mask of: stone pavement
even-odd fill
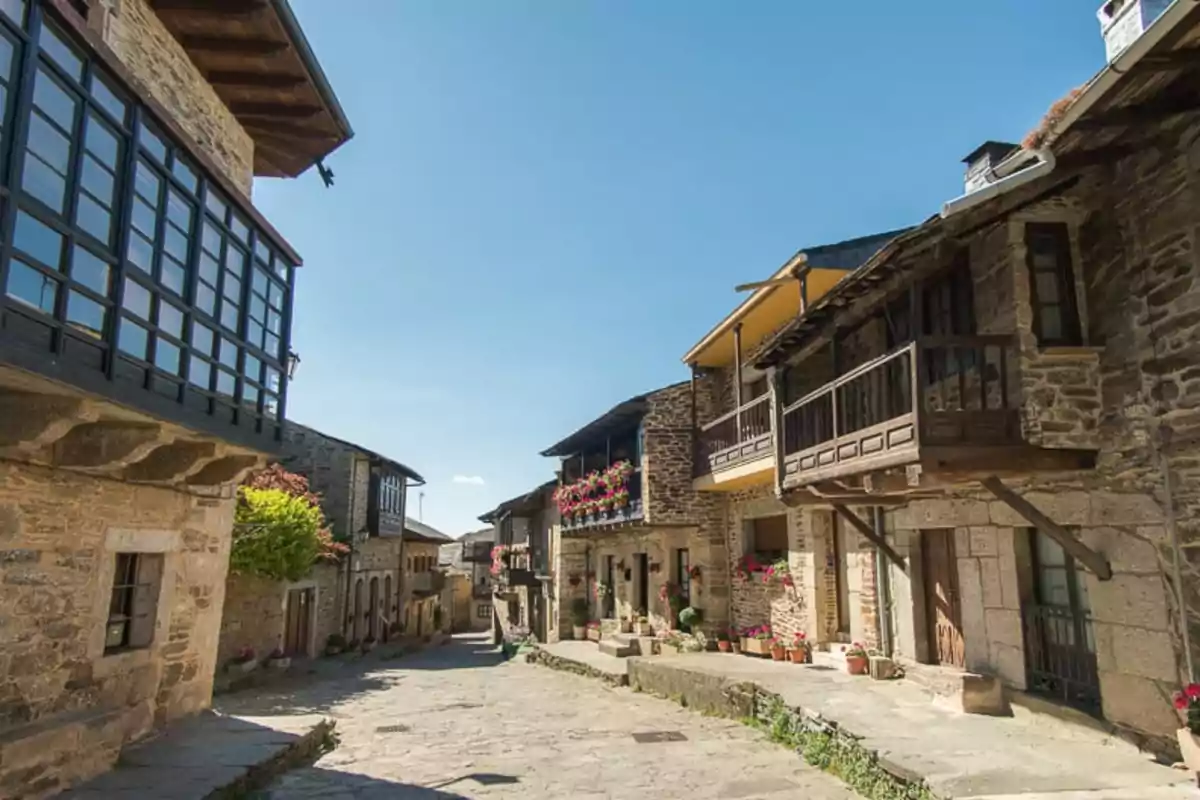
[[[312,766],[288,773],[263,794],[272,800],[425,800],[463,798],[519,798],[523,800],[642,800],[648,797],[706,799],[773,800],[802,797],[818,800],[850,800],[856,796],[836,779],[806,766],[798,757],[741,724],[691,713],[669,702],[609,687],[597,681],[543,669],[518,659],[506,662],[482,637],[465,636],[448,645],[397,661],[366,665],[366,672],[280,693],[239,694],[221,699],[221,710],[268,724],[273,715],[318,712],[336,721],[341,745]],[[640,733],[681,734],[681,740],[640,743],[633,736]]]
[[[788,705],[833,721],[902,774],[921,776],[940,797],[979,800],[1171,800],[1200,797],[1193,775],[1156,764],[1123,741],[1042,715],[1004,718],[965,714],[936,704],[928,693],[907,680],[880,682],[846,674],[837,657],[817,652],[815,666],[801,666],[730,654],[707,653],[626,659],[631,685],[651,684],[658,694],[686,696],[704,683],[717,686],[746,682],[781,696]],[[568,654],[562,643],[542,647],[563,658]],[[588,663],[609,657],[595,652]],[[700,676],[711,676],[722,680],[701,681]],[[646,669],[653,672],[643,678],[639,673]]]

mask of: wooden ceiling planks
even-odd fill
[[[290,35],[274,3],[264,0],[150,0],[151,6],[256,143],[255,175],[271,177],[296,177],[346,141],[351,134],[336,108],[322,94],[318,65],[307,63],[302,54],[308,50]]]

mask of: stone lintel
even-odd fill
[[[77,425],[54,444],[52,462],[55,466],[83,468],[122,468],[143,459],[167,440],[161,425],[121,421],[100,421]]]
[[[125,468],[123,476],[125,480],[137,482],[170,483],[181,480],[189,475],[200,464],[214,456],[217,448],[215,443],[186,440],[178,440],[160,445],[139,461],[130,464]]]
[[[14,448],[29,452],[45,448],[71,431],[77,425],[95,419],[99,414],[80,398],[13,391],[0,391],[0,449]]]
[[[203,467],[187,476],[186,483],[190,486],[212,486],[240,483],[251,470],[261,467],[262,457],[254,454],[227,454],[208,462]]]

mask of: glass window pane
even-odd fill
[[[268,298],[271,306],[278,309],[282,309],[283,305],[283,289],[277,282],[271,281]]]
[[[177,260],[186,263],[188,254],[188,237],[173,225],[166,225],[164,233],[163,246],[165,251]]]
[[[202,283],[197,285],[195,303],[195,307],[211,316],[214,315],[216,306],[216,294],[211,288]]]
[[[1065,555],[1060,545],[1041,532],[1035,532],[1037,564],[1041,567],[1065,566]]]
[[[281,384],[279,371],[268,366],[266,370],[266,380],[264,384],[268,391],[275,393],[279,393]]]
[[[7,296],[29,307],[53,315],[58,291],[58,284],[54,279],[19,261],[12,260],[10,266],[7,285],[5,289]]]
[[[213,286],[217,285],[219,277],[219,266],[218,262],[205,252],[202,252],[199,259],[199,275],[201,279]]]
[[[230,274],[226,272],[223,290],[224,296],[235,304],[239,301],[241,293],[241,282]]]
[[[259,268],[255,268],[253,272],[252,283],[253,290],[265,298],[268,294],[268,284],[270,280],[265,272]]]
[[[227,247],[224,262],[226,269],[231,271],[240,278],[244,273],[246,253],[239,248],[231,245]]]
[[[195,355],[191,355],[189,361],[189,383],[206,390],[209,390],[211,386],[211,380],[212,366],[206,361]]]
[[[250,321],[247,326],[246,340],[255,345],[262,348],[263,342],[263,335],[264,329],[261,324]]]
[[[110,243],[112,222],[110,212],[94,200],[86,193],[80,193],[77,201],[76,222],[79,227],[106,244]]]
[[[281,316],[277,311],[272,310],[268,312],[267,319],[267,329],[276,334],[281,333]]]
[[[109,293],[111,270],[109,265],[84,248],[77,246],[74,248],[71,269],[71,277],[73,281],[90,289],[103,296],[107,297]]]
[[[228,207],[221,195],[212,185],[207,186],[207,192],[205,206],[218,220],[225,222]]]
[[[263,350],[271,357],[277,359],[280,357],[280,338],[268,332],[264,336]]]
[[[236,379],[234,375],[223,370],[217,370],[216,391],[219,393],[230,397],[234,396],[236,384]]]
[[[150,318],[151,292],[136,281],[125,278],[122,307],[148,322]]]
[[[245,365],[243,371],[243,375],[256,382],[261,382],[262,378],[261,370],[262,362],[247,351],[244,358]]]
[[[1035,272],[1037,299],[1040,304],[1056,304],[1059,300],[1059,289],[1057,275],[1051,272]]]
[[[66,185],[63,177],[54,171],[36,156],[29,153],[25,160],[24,172],[22,178],[22,188],[32,196],[36,198],[53,210],[61,214],[64,210],[65,190]]]
[[[231,231],[235,237],[244,243],[248,243],[249,229],[246,223],[235,214],[233,214],[229,223]]]
[[[1059,305],[1042,306],[1039,313],[1041,326],[1040,337],[1046,340],[1058,340],[1063,337],[1062,310]]]
[[[258,388],[243,384],[242,397],[242,404],[247,407],[257,412],[257,408],[262,392]]]
[[[107,207],[111,208],[115,181],[113,174],[105,167],[89,155],[84,157],[80,180],[83,187],[95,198],[100,201]]]
[[[236,333],[238,329],[238,308],[236,304],[224,299],[222,303],[220,320],[223,327]]]
[[[181,158],[176,154],[172,168],[172,173],[188,190],[194,193],[198,188],[198,181],[197,176],[193,169]]]
[[[180,349],[175,345],[157,336],[155,349],[154,362],[155,366],[168,373],[174,375],[180,374]]]
[[[236,344],[228,339],[222,338],[219,357],[220,363],[235,370],[237,369],[237,365],[238,349]]]
[[[105,324],[107,311],[105,307],[91,299],[72,290],[68,296],[67,321],[78,330],[98,339],[102,338]]]
[[[0,11],[8,16],[20,26],[24,26],[24,17],[26,5],[26,0],[0,0]]]
[[[156,209],[144,202],[139,198],[135,198],[132,204],[132,220],[135,228],[145,234],[146,238],[153,240],[156,231],[157,215]]]
[[[158,326],[160,330],[178,339],[182,339],[183,333],[183,329],[184,315],[182,311],[170,303],[164,302],[160,302],[159,307]]]
[[[190,234],[192,229],[192,205],[181,195],[173,189],[168,192],[167,209],[167,217],[186,234]]]
[[[184,295],[186,276],[186,271],[183,266],[168,256],[164,255],[160,263],[160,283],[181,297]]]
[[[265,415],[271,418],[276,418],[278,415],[278,398],[272,395],[264,393],[263,410]]]
[[[260,323],[266,322],[266,311],[267,307],[265,301],[256,295],[252,295],[250,303],[250,308],[249,312],[250,318]]]
[[[220,257],[223,239],[218,229],[210,223],[206,221],[203,227],[202,238],[202,244],[204,249],[215,257]]]
[[[166,159],[167,149],[164,142],[149,126],[144,124],[140,133],[139,140],[143,148],[153,157],[161,163],[165,163]]]
[[[191,343],[193,348],[208,356],[212,356],[215,333],[212,330],[203,325],[193,322],[192,327]]]
[[[30,116],[29,149],[36,154],[48,165],[61,175],[66,175],[69,170],[70,158],[70,139],[38,113],[34,113]]]
[[[119,161],[120,145],[118,138],[95,114],[89,115],[85,140],[85,146],[87,150],[112,169],[116,169]]]
[[[271,251],[267,243],[260,237],[256,242],[254,250],[256,257],[264,263],[270,265]]]
[[[62,131],[69,134],[73,132],[78,104],[76,100],[69,94],[52,78],[46,73],[44,68],[39,68],[35,81],[34,98],[35,105],[60,127]]]
[[[98,104],[124,125],[127,115],[127,105],[108,85],[98,74],[93,73],[91,80],[91,94]]]
[[[135,186],[137,193],[143,197],[153,206],[157,206],[161,184],[161,178],[143,161],[139,159],[135,171]]]
[[[39,43],[43,51],[70,76],[77,80],[82,80],[83,62],[50,25],[43,25],[39,39]]]
[[[139,359],[145,361],[147,357],[149,331],[126,317],[121,319],[118,339],[118,346],[120,350]]]
[[[34,217],[23,211],[18,211],[15,227],[13,243],[15,247],[44,265],[57,270],[61,267],[63,236]]]
[[[151,271],[153,248],[152,243],[135,231],[130,234],[127,250],[127,260],[147,273]]]

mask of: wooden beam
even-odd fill
[[[220,15],[225,17],[232,16],[253,16],[266,8],[267,4],[264,0],[151,0],[151,6],[158,13],[171,13],[175,12]]]
[[[301,119],[314,117],[323,111],[322,107],[305,104],[297,104],[278,102],[250,102],[232,102],[228,104],[230,111],[236,116],[259,116],[277,118]]]
[[[1188,47],[1162,53],[1144,55],[1132,69],[1138,71],[1157,72],[1200,67],[1200,48]]]
[[[212,36],[188,34],[179,37],[180,44],[189,52],[197,53],[236,54],[251,56],[270,56],[286,51],[291,47],[287,42],[266,39],[223,36]]]
[[[289,89],[304,85],[308,81],[307,77],[281,73],[267,73],[231,70],[209,70],[206,75],[207,81],[211,84],[218,87],[239,88],[262,88]]]
[[[1104,128],[1157,122],[1169,117],[1187,113],[1200,109],[1200,98],[1192,96],[1171,96],[1135,105],[1116,108],[1082,117],[1074,123],[1073,128],[1077,130],[1095,130]]]
[[[883,535],[864,521],[847,506],[840,504],[834,504],[832,509],[880,550],[898,567],[907,574],[908,568],[905,559],[896,552],[887,542]]]
[[[262,119],[247,119],[243,125],[250,132],[276,137],[282,140],[295,140],[323,142],[336,138],[335,134],[323,131],[300,127],[294,122],[284,122],[276,120]]]
[[[981,483],[986,489],[1034,526],[1041,532],[1055,541],[1077,561],[1085,566],[1101,580],[1109,580],[1112,576],[1111,566],[1104,556],[1089,548],[1068,530],[1054,522],[1034,506],[1015,492],[1004,485],[1000,479],[994,475],[983,479]]]

